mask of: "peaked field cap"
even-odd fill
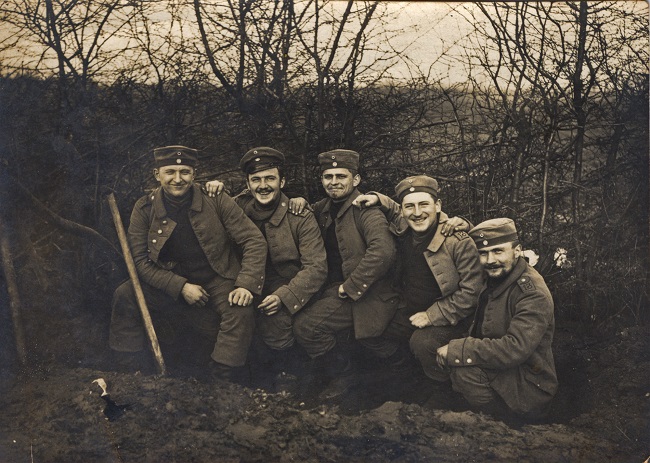
[[[518,240],[518,236],[514,221],[508,218],[497,218],[482,222],[470,230],[468,233],[475,242],[478,249],[480,249]]]
[[[178,145],[172,145],[174,146],[169,146],[154,148],[154,153],[155,167],[158,168],[171,165],[185,165],[193,167],[198,163],[198,150]]]
[[[280,167],[284,165],[285,159],[284,155],[279,151],[269,147],[256,147],[246,152],[240,160],[240,169],[247,174],[248,174],[276,167]]]
[[[406,195],[416,192],[426,192],[432,195],[434,199],[438,199],[438,194],[439,188],[438,183],[434,178],[424,175],[417,175],[408,177],[399,182],[395,188],[396,197],[400,203]]]
[[[359,155],[356,151],[341,149],[336,149],[318,154],[318,161],[322,172],[323,171],[335,168],[345,168],[351,170],[358,171],[359,167]]]

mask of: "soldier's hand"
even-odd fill
[[[470,227],[467,221],[460,217],[452,217],[445,222],[441,224],[441,232],[444,236],[448,236],[452,235],[456,231],[469,231]]]
[[[276,313],[281,309],[282,303],[280,297],[276,295],[272,294],[264,298],[262,302],[259,304],[258,309],[263,313],[268,316],[270,316]]]
[[[313,210],[306,199],[301,197],[298,197],[289,199],[289,210],[292,214],[296,215],[301,216],[305,210],[313,211]]]
[[[338,289],[338,297],[344,299],[349,297],[344,288],[343,285],[340,285]]]
[[[378,205],[379,203],[379,199],[377,195],[371,194],[361,194],[351,203],[355,206],[361,209],[363,209]]]
[[[207,192],[209,197],[215,197],[215,196],[220,194],[224,189],[224,183],[218,180],[212,180],[214,181],[210,181],[205,184],[205,189]]]
[[[248,289],[239,287],[230,292],[228,297],[228,301],[231,306],[235,305],[240,306],[246,306],[250,304],[253,299],[253,295]]]
[[[198,285],[193,284],[189,283],[185,283],[181,291],[182,296],[189,305],[193,305],[195,304],[202,307],[206,304],[209,298],[209,295],[205,289]]]
[[[409,319],[414,326],[418,328],[423,328],[432,325],[432,324],[426,312],[418,312],[410,317]]]
[[[436,361],[440,368],[444,369],[447,365],[448,348],[448,344],[437,349]]]

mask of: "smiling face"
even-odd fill
[[[517,261],[521,254],[521,246],[515,242],[510,242],[479,249],[479,253],[480,261],[484,268],[489,278],[494,279],[501,279],[507,276],[513,269]]]
[[[423,233],[429,230],[438,224],[438,214],[441,210],[441,204],[439,200],[435,200],[432,195],[426,192],[415,192],[406,195],[402,200],[401,210],[404,218],[412,229],[418,233]]]
[[[273,203],[280,194],[281,188],[284,188],[285,180],[280,175],[279,168],[272,168],[249,174],[247,177],[247,185],[257,202],[261,205],[265,206]]]
[[[327,195],[335,201],[343,201],[349,196],[360,183],[361,178],[358,174],[353,175],[351,171],[345,168],[336,168],[323,171],[321,179],[323,187],[325,190]]]
[[[170,196],[177,198],[183,197],[191,189],[195,176],[195,171],[193,167],[185,165],[170,165],[154,169],[154,176],[160,183],[164,191]]]

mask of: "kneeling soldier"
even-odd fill
[[[514,222],[509,218],[487,220],[473,228],[469,233],[478,247],[481,263],[487,275],[487,286],[481,293],[476,314],[468,337],[453,340],[438,349],[437,358],[440,366],[450,369],[453,388],[464,396],[471,405],[485,411],[499,414],[505,411],[511,411],[519,415],[534,417],[542,415],[557,389],[557,380],[551,344],[554,332],[554,306],[552,296],[540,274],[528,264],[523,256]]]
[[[154,321],[162,316],[171,316],[187,320],[199,333],[215,344],[208,367],[212,376],[232,380],[233,368],[244,366],[254,329],[253,294],[260,294],[264,283],[264,269],[266,257],[266,243],[261,233],[229,196],[224,194],[215,199],[205,196],[194,182],[197,151],[180,145],[154,149],[155,167],[154,174],[160,185],[154,192],[138,200],[133,210],[128,231],[128,240],[145,297]],[[132,283],[126,282],[116,289],[113,300],[109,345],[127,362],[135,363],[136,354],[144,349],[145,334]]]

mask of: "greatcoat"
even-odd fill
[[[514,268],[504,281],[489,294],[481,327],[482,337],[469,337],[449,341],[447,363],[452,368],[477,367],[486,371],[492,389],[503,399],[510,409],[518,413],[538,412],[549,402],[555,393],[558,385],[553,355],[551,347],[554,331],[554,305],[552,296],[541,275],[520,257]],[[476,327],[476,317],[469,332],[474,334]]]
[[[299,216],[288,212],[289,199],[282,192],[277,208],[268,221],[263,224],[268,247],[269,257],[275,271],[289,282],[274,291],[291,314],[295,314],[307,304],[314,294],[319,291],[327,276],[327,261],[325,249],[318,225],[312,213],[308,211]],[[249,191],[245,190],[234,198],[236,203],[246,212],[254,203],[255,199]]]

